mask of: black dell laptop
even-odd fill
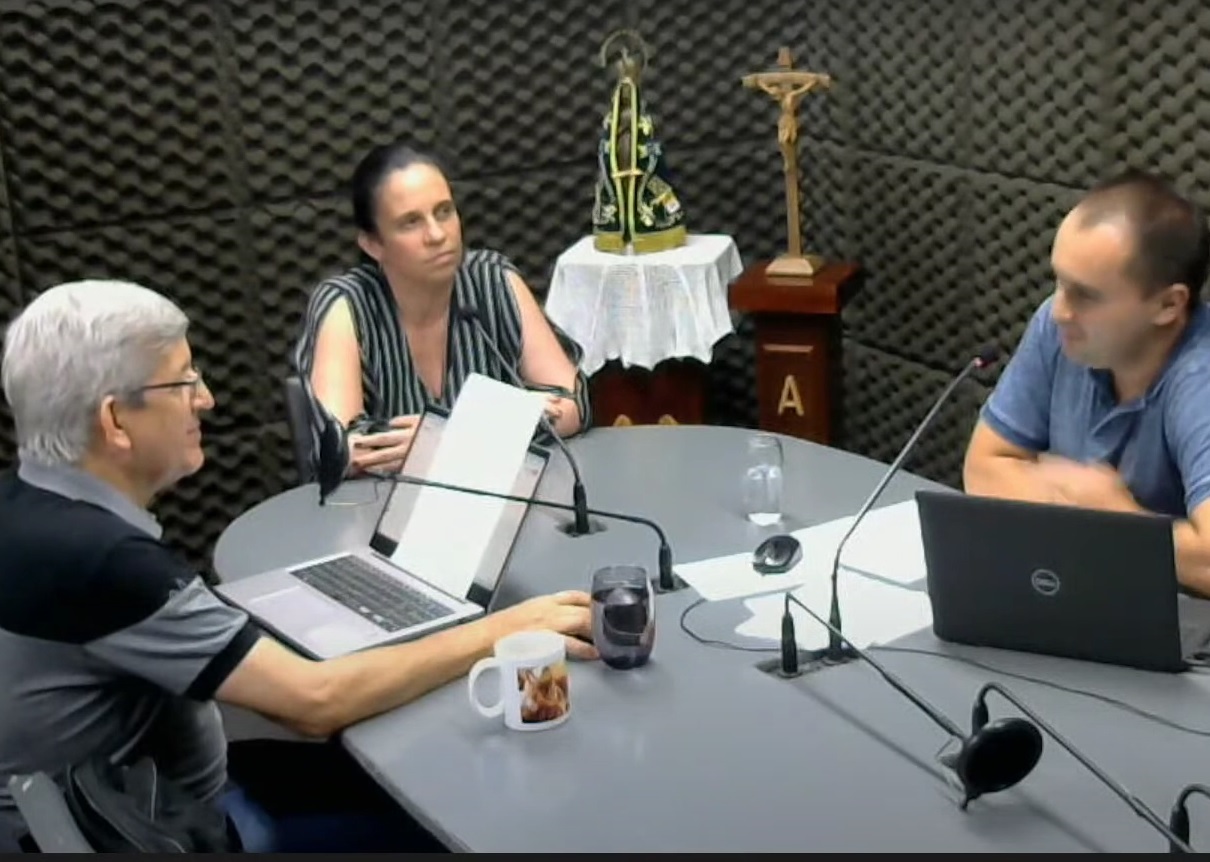
[[[1210,639],[1210,603],[1178,595],[1171,519],[1158,515],[1111,512],[982,497],[953,492],[916,492],[934,634],[944,641],[1059,656],[1157,671],[1180,672],[1199,660]]]

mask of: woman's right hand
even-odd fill
[[[419,418],[417,415],[392,418],[390,430],[370,433],[352,433],[348,436],[351,467],[354,473],[371,472],[394,473],[401,469],[412,442]]]

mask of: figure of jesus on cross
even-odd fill
[[[772,276],[809,278],[823,266],[823,259],[816,255],[804,256],[802,249],[798,179],[797,144],[798,130],[797,105],[804,96],[816,89],[825,89],[831,86],[831,77],[826,74],[793,69],[789,48],[784,46],[779,50],[777,69],[745,75],[741,80],[745,87],[762,90],[777,99],[781,109],[778,124],[778,141],[783,157],[787,220],[788,251],[770,263],[766,272]]]

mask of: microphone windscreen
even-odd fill
[[[326,497],[342,484],[348,461],[347,439],[337,423],[325,416],[319,437],[318,454],[318,463],[316,467],[316,477],[322,496]]]
[[[1000,791],[1016,785],[1030,773],[1040,759],[1044,743],[1041,734],[1035,725],[1020,718],[1013,717],[996,721],[974,732],[967,742],[961,755],[958,770],[965,785],[977,795]]]
[[[998,346],[993,344],[983,345],[976,357],[977,366],[981,368],[985,368],[995,363],[1000,358],[1000,351]]]

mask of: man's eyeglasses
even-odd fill
[[[194,376],[190,379],[154,384],[137,387],[136,392],[143,392],[155,390],[174,389],[184,387],[191,387],[190,396],[194,398],[198,397],[205,383],[201,370],[194,365],[192,372]]]

